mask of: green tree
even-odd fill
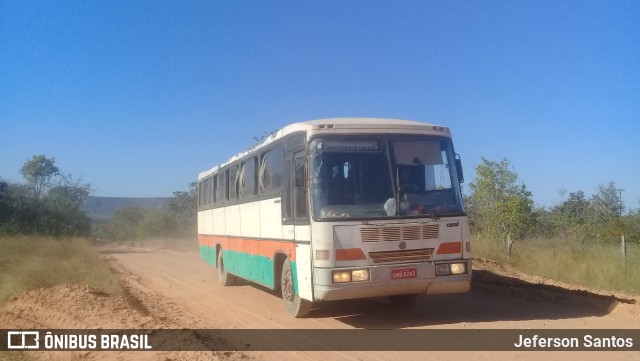
[[[34,199],[38,200],[46,189],[52,184],[53,178],[61,173],[56,165],[55,167],[55,158],[48,158],[44,155],[34,155],[31,159],[24,163],[20,170],[20,172],[27,182],[28,187],[32,190]]]
[[[176,219],[169,214],[168,213],[154,210],[149,210],[144,213],[137,227],[137,231],[136,238],[140,240],[155,238],[165,238],[174,237],[176,234]]]
[[[78,181],[74,182],[70,177],[61,177],[59,184],[49,189],[46,195],[42,200],[42,213],[40,217],[40,222],[41,233],[56,236],[88,235],[90,231],[90,220],[82,208],[85,201],[91,191],[91,186],[88,184],[82,184]]]
[[[606,185],[598,185],[596,193],[591,196],[590,205],[591,216],[595,222],[601,223],[609,221],[611,219],[620,215],[624,209],[624,205],[621,201],[615,182],[611,181]]]
[[[0,232],[7,234],[27,234],[36,233],[37,227],[36,227],[38,218],[39,202],[32,199],[32,193],[26,185],[20,184],[7,184],[3,195],[6,208],[2,211],[3,215],[0,225]]]
[[[124,207],[118,209],[113,215],[109,223],[109,234],[116,240],[135,240],[137,237],[139,224],[144,214],[144,210],[137,207]]]
[[[530,193],[523,184],[518,184],[518,174],[512,170],[509,162],[506,158],[499,162],[490,161],[482,157],[482,163],[476,167],[476,179],[469,186],[472,192],[467,201],[473,231],[491,238],[507,240],[509,249],[511,249],[511,241],[522,239],[531,228],[534,222],[533,207],[533,201]]]
[[[583,191],[571,192],[567,200],[552,208],[555,224],[560,236],[576,240],[583,244],[595,241],[619,241],[619,238],[629,227],[626,217],[620,217],[625,205],[621,202],[615,183],[612,181],[605,185],[599,185],[596,192],[587,200]]]
[[[529,235],[539,238],[544,238],[549,239],[555,237],[557,234],[558,228],[556,223],[556,219],[552,211],[540,206],[534,206],[533,213],[534,224],[533,224]]]
[[[8,221],[11,215],[10,203],[9,201],[8,192],[9,184],[1,179],[0,180],[0,225],[1,225]]]
[[[169,202],[169,211],[175,221],[175,234],[183,236],[194,236],[197,232],[196,228],[197,210],[197,198],[198,194],[196,181],[189,184],[189,190],[185,192],[183,191],[178,191],[174,192],[174,197]]]
[[[552,213],[554,217],[554,223],[556,228],[562,237],[566,237],[570,236],[577,237],[585,227],[589,211],[589,200],[587,200],[583,191],[579,190],[579,191],[570,193],[568,199],[559,205],[552,208]]]
[[[630,212],[622,218],[622,233],[625,237],[628,242],[633,242],[640,245],[640,208]]]
[[[624,206],[619,196],[618,190],[614,182],[610,181],[606,186],[602,184],[597,187],[597,191],[590,200],[589,205],[588,221],[593,238],[599,241],[615,242],[619,241],[620,237],[623,233],[624,226],[621,217]]]
[[[82,208],[85,200],[91,191],[90,185],[76,181],[70,176],[63,175],[55,164],[54,158],[48,158],[43,155],[36,155],[24,163],[20,171],[26,180],[26,184],[9,184],[5,182],[0,182],[0,232],[12,234],[30,234],[35,233],[53,236],[62,236],[85,235],[89,233],[90,223]]]

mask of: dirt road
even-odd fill
[[[640,327],[640,306],[632,303],[639,297],[625,295],[613,297],[602,296],[592,292],[572,291],[552,285],[540,285],[481,269],[475,270],[472,291],[466,295],[422,296],[413,308],[402,310],[393,309],[385,298],[324,303],[315,308],[307,319],[294,319],[288,315],[278,295],[264,288],[247,284],[223,288],[218,282],[215,270],[200,259],[197,251],[156,250],[140,248],[116,247],[102,252],[112,263],[122,279],[125,291],[121,299],[113,300],[109,297],[83,289],[63,287],[48,295],[46,290],[35,291],[15,300],[0,310],[0,322],[22,327],[79,328],[172,328],[205,329],[416,329],[636,329]],[[134,359],[164,360],[251,359],[284,360],[292,359],[333,360],[361,360],[432,359],[457,360],[461,357],[477,359],[537,360],[542,357],[565,360],[599,360],[603,358],[621,360],[639,360],[639,352],[524,352],[381,352],[243,351],[239,352],[115,353],[93,352],[72,356],[79,359]],[[38,324],[28,323],[36,319],[40,320]],[[26,320],[24,314],[32,315]]]
[[[145,292],[152,292],[171,302],[175,309],[169,311],[186,316],[184,327],[256,329],[339,329],[346,328],[385,329],[413,328],[544,329],[552,328],[571,329],[604,329],[639,328],[640,322],[637,305],[627,304],[633,300],[628,297],[604,297],[588,292],[573,292],[559,287],[534,284],[484,270],[475,270],[473,288],[470,294],[421,297],[415,307],[407,310],[394,310],[385,298],[321,303],[307,319],[296,319],[289,317],[278,295],[266,289],[251,285],[222,287],[218,282],[215,270],[200,259],[196,252],[178,252],[171,250],[144,252],[133,250],[110,254],[124,268],[125,274],[134,275]],[[398,354],[389,352],[359,353],[332,354],[330,359],[369,359],[373,356],[379,359],[395,359]],[[273,353],[250,353],[258,358],[289,359],[291,352]],[[500,357],[527,359],[542,356],[520,352],[504,353]],[[315,359],[325,359],[325,355],[309,352],[298,356]],[[640,358],[639,353],[615,353],[616,357]],[[409,358],[424,359],[427,355],[415,352],[402,355]],[[439,358],[453,359],[457,356],[449,353],[438,353]],[[571,352],[555,355],[572,359]],[[582,352],[581,359],[592,357]]]

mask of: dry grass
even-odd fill
[[[636,245],[628,245],[628,251],[626,259],[621,255],[620,245],[602,244],[589,244],[583,245],[570,241],[558,239],[545,239],[541,240],[526,240],[517,242],[514,246],[512,256],[508,257],[505,247],[495,242],[479,240],[474,243],[474,256],[491,259],[503,264],[507,264],[522,272],[564,282],[596,289],[640,293],[640,247]]]
[[[26,290],[43,287],[48,287],[59,284],[86,284],[90,287],[108,293],[115,293],[121,291],[117,278],[95,250],[86,240],[78,238],[68,239],[60,239],[37,236],[0,236],[0,304]]]

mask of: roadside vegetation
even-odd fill
[[[565,239],[539,239],[524,239],[515,246],[510,257],[504,249],[504,245],[497,242],[479,240],[474,240],[473,253],[475,258],[489,259],[512,268],[523,273],[592,289],[618,291],[635,294],[640,293],[640,248],[637,244],[629,245],[626,258],[622,257],[620,246],[611,244],[599,244],[587,246]]]
[[[24,163],[20,170],[25,182],[20,184],[0,181],[0,304],[27,290],[61,284],[85,284],[92,288],[109,294],[120,292],[119,281],[99,254],[95,245],[115,241],[152,242],[155,247],[180,246],[181,239],[195,240],[195,182],[189,192],[175,192],[166,212],[133,208],[123,208],[117,211],[108,223],[99,225],[93,224],[82,208],[92,189],[90,185],[63,173],[55,164],[55,159],[40,155],[35,155]]]
[[[93,289],[110,294],[118,293],[120,289],[119,282],[107,264],[100,257],[97,251],[84,238],[57,238],[34,235],[20,235],[18,236],[0,236],[0,244],[3,248],[0,257],[0,304],[5,302],[25,291],[30,289],[50,287],[59,284],[85,284]]]
[[[473,251],[475,257],[489,259],[525,273],[592,288],[640,293],[640,233],[640,210],[624,212],[624,205],[621,201],[618,190],[614,182],[598,186],[595,193],[589,198],[580,190],[567,194],[565,190],[561,191],[562,202],[548,209],[535,207],[531,194],[524,185],[518,181],[518,176],[507,159],[497,162],[485,159],[476,168],[476,178],[469,186],[471,192],[465,200],[474,238]],[[625,240],[626,252],[623,252],[622,235]]]
[[[194,246],[196,241],[197,197],[197,187],[196,182],[191,182],[188,191],[176,191],[170,200],[166,211],[144,209],[136,207],[124,207],[117,210],[112,216],[108,222],[94,226],[91,233],[91,238],[97,243],[101,244],[113,242],[131,242],[137,244],[144,244],[153,241],[166,244],[185,243],[191,242]]]
[[[52,286],[57,284],[74,283],[85,284],[97,290],[108,293],[119,292],[119,282],[85,237],[89,235],[91,227],[90,219],[83,211],[83,203],[91,191],[90,185],[74,179],[71,175],[65,175],[55,164],[55,158],[48,158],[44,155],[35,155],[23,165],[20,171],[25,180],[25,184],[14,184],[0,181],[0,304],[29,289]]]
[[[87,236],[90,231],[90,220],[83,210],[83,205],[91,190],[91,186],[62,173],[56,165],[54,158],[48,158],[44,155],[36,155],[24,163],[20,171],[25,180],[25,184],[16,184],[5,182],[0,179],[0,234],[14,235],[19,234],[34,234],[58,237]]]

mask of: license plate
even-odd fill
[[[417,269],[415,268],[406,268],[402,269],[395,269],[391,270],[391,278],[393,279],[397,279],[416,278],[417,276]]]

